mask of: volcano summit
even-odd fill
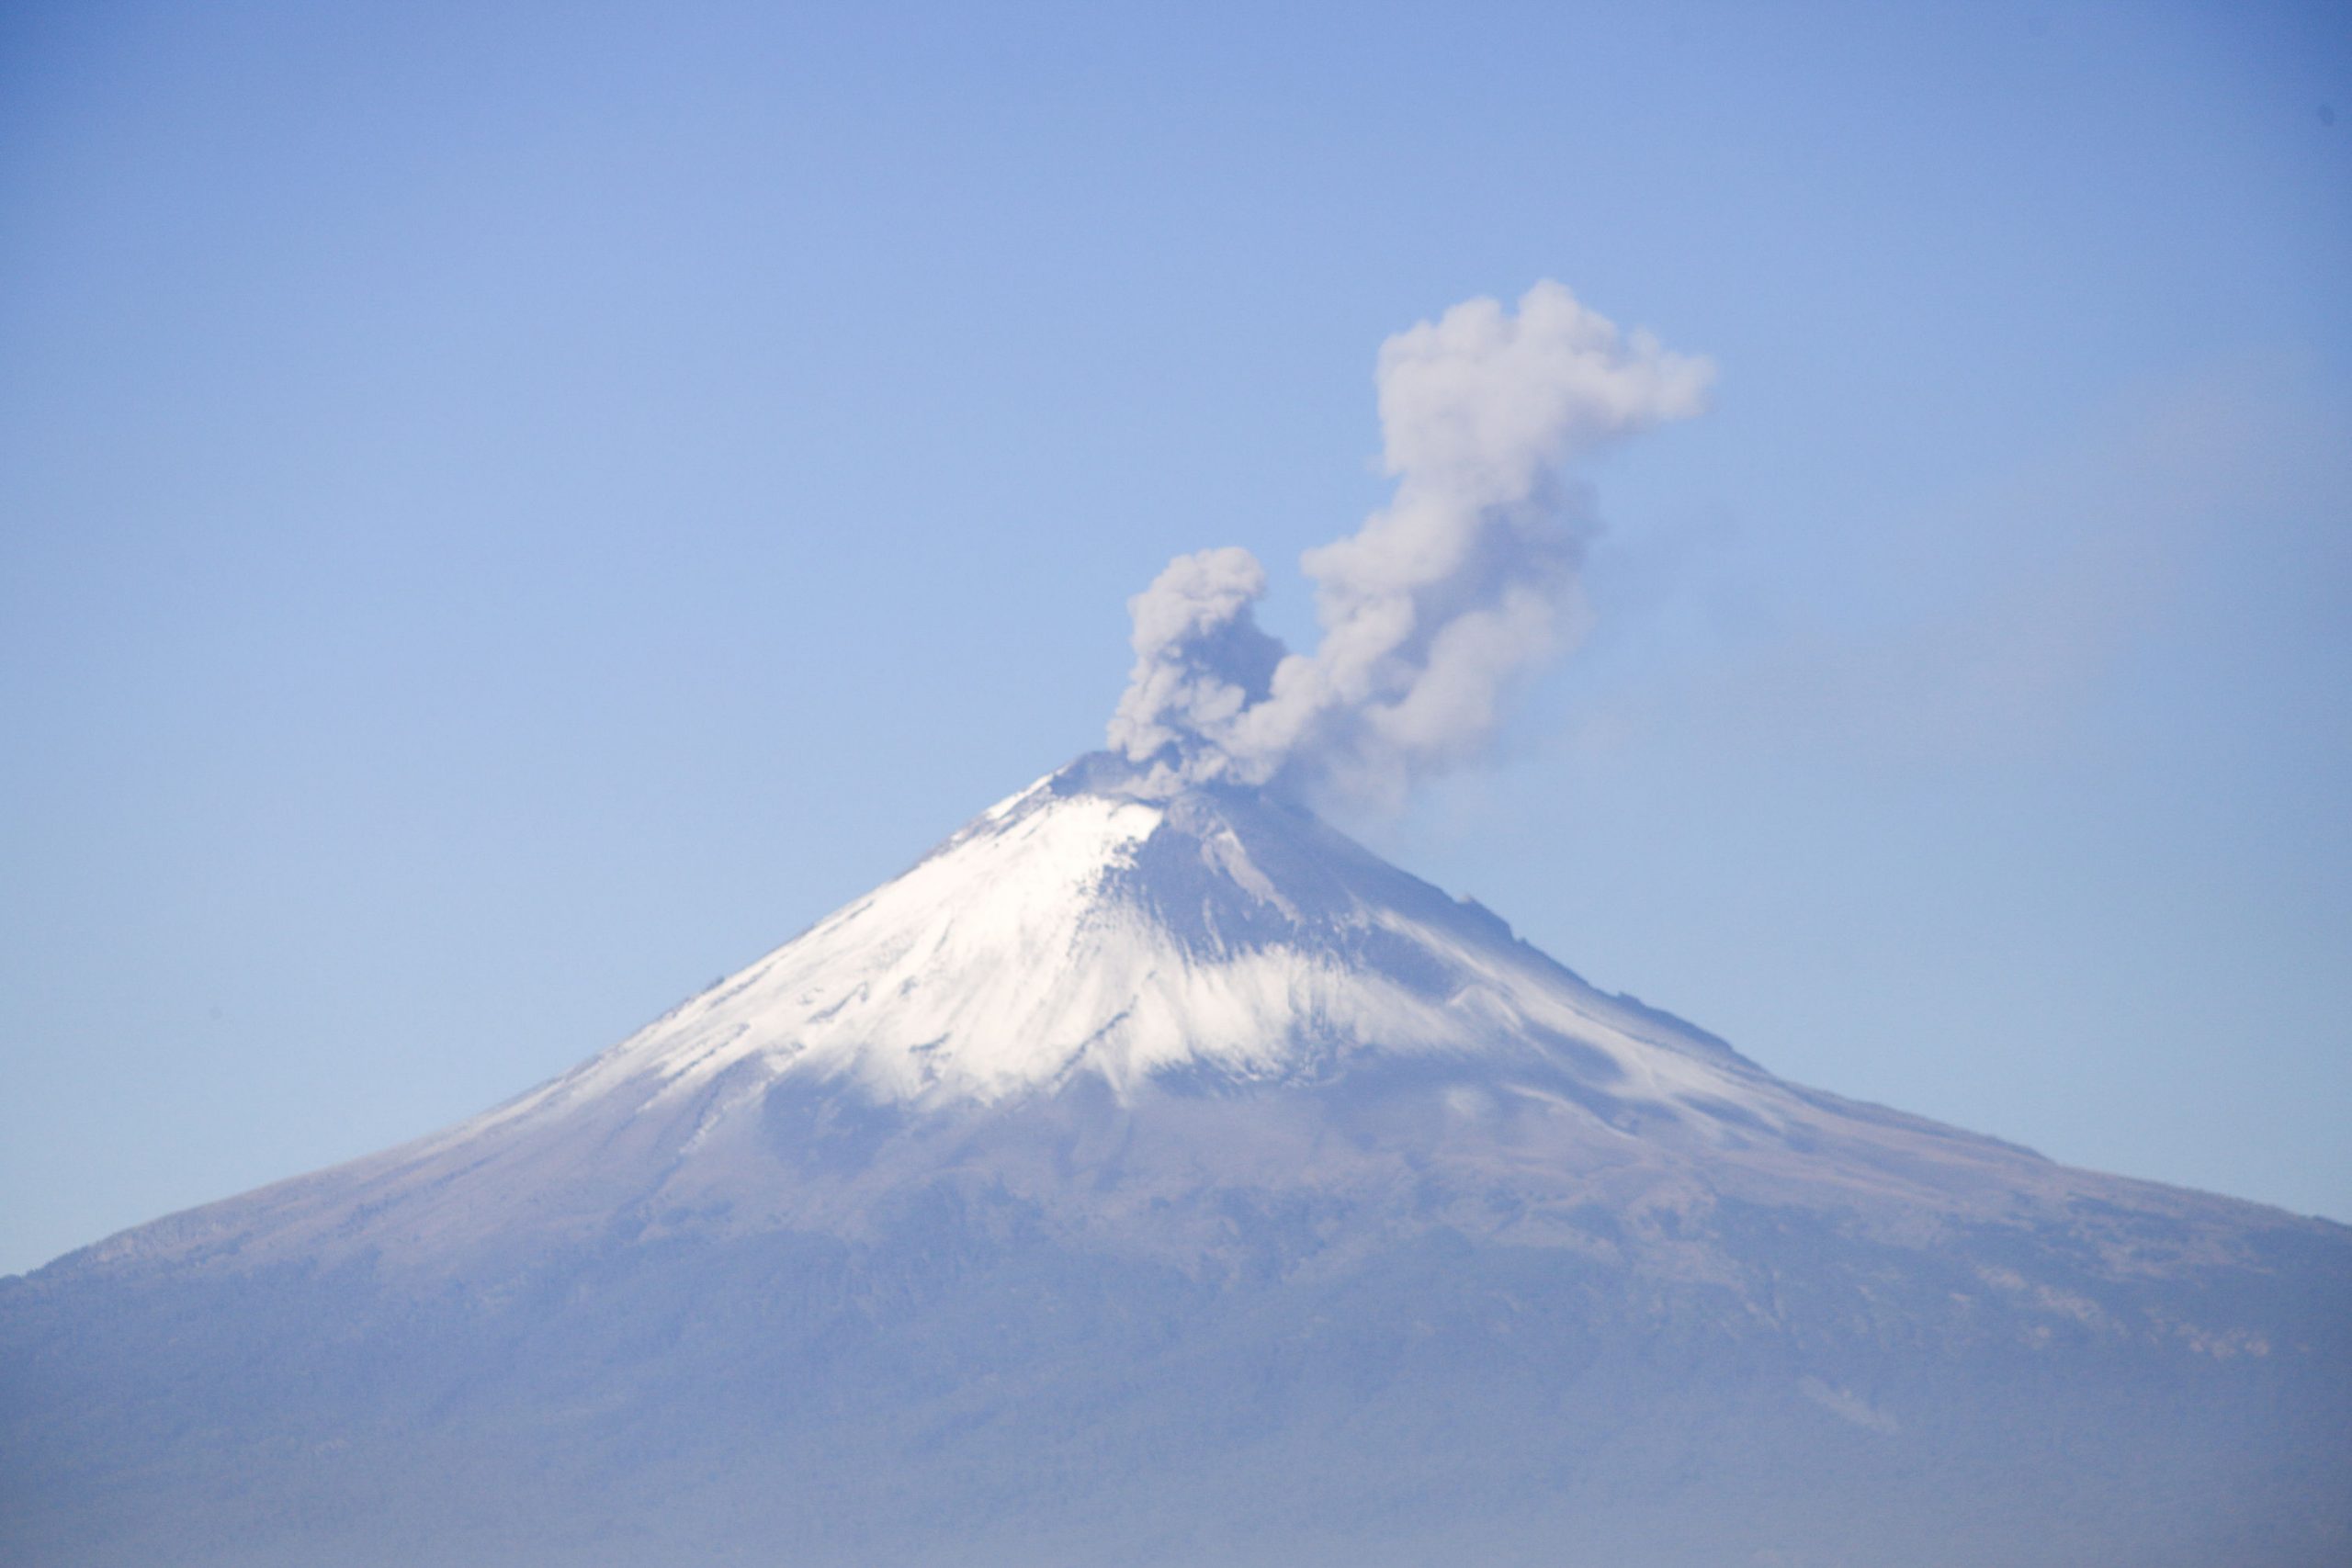
[[[987,811],[912,869],[566,1076],[436,1136],[134,1230],[0,1286],[1,1552],[23,1563],[1724,1562],[2320,1564],[2352,1551],[2352,1231],[2244,1202],[2066,1168],[2013,1145],[1785,1083],[1691,1025],[1584,983],[1487,913],[1392,868],[1275,792],[1231,783],[1181,784],[1108,753],[1083,759]]]

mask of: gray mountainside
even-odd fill
[[[910,871],[560,1078],[435,1136],[130,1231],[0,1286],[0,1559],[22,1563],[1419,1563],[2320,1564],[2352,1561],[2352,1230],[2256,1205],[2064,1168],[2014,1145],[1788,1084],[1681,1021],[1588,986],[1485,912],[1398,872],[1288,803],[1246,789],[1146,795],[1123,763],[1088,757],[985,813]]]

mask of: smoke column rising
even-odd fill
[[[1564,471],[1574,459],[1654,425],[1702,412],[1715,367],[1704,357],[1670,353],[1645,331],[1627,333],[1549,280],[1526,292],[1514,314],[1495,299],[1473,299],[1385,341],[1375,370],[1385,471],[1396,480],[1394,497],[1353,535],[1305,552],[1301,566],[1316,585],[1321,640],[1312,654],[1291,653],[1255,623],[1252,607],[1267,590],[1266,571],[1250,551],[1235,546],[1177,558],[1131,604],[1136,666],[1109,728],[1110,746],[1146,769],[1146,788],[1164,791],[1203,782],[1284,783],[1376,802],[1395,802],[1413,781],[1483,751],[1515,681],[1576,639],[1582,608],[1577,573],[1594,525],[1588,491]]]

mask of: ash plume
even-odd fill
[[[1315,583],[1321,639],[1313,653],[1292,653],[1257,626],[1251,608],[1267,590],[1266,571],[1250,552],[1235,546],[1177,558],[1131,604],[1136,664],[1109,728],[1110,746],[1143,768],[1147,791],[1216,781],[1262,784],[1281,779],[1308,789],[1393,803],[1415,779],[1478,754],[1492,737],[1513,683],[1577,638],[1583,608],[1577,575],[1594,524],[1588,489],[1565,472],[1574,459],[1657,424],[1702,412],[1714,371],[1709,359],[1669,352],[1646,332],[1623,333],[1555,281],[1531,288],[1513,312],[1494,299],[1473,299],[1385,341],[1375,369],[1385,472],[1396,479],[1395,496],[1354,534],[1304,553],[1301,567]]]

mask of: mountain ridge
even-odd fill
[[[1164,1154],[1204,1132],[1190,1100],[1221,1100],[1270,1147],[1293,1148],[1298,1168],[1269,1168],[1227,1136],[1221,1152],[1270,1188],[1416,1163],[1455,1161],[1564,1203],[1595,1181],[1806,1196],[1861,1223],[1916,1226],[1924,1212],[1953,1219],[2123,1194],[2208,1231],[2226,1230],[2259,1205],[2066,1168],[2015,1144],[1780,1080],[1714,1036],[1645,1002],[1600,991],[1484,908],[1398,870],[1291,802],[1243,785],[1138,794],[1130,764],[1096,752],[983,810],[903,873],[564,1074],[437,1134],[126,1232],[70,1257],[74,1268],[243,1255],[428,1256],[436,1248],[494,1248],[551,1224],[552,1193],[578,1192],[583,1217],[662,1201],[776,1224],[842,1224],[878,1190],[967,1168],[965,1146],[1057,1136],[1082,1149],[1189,1125],[1160,1139]],[[1071,1182],[1067,1155],[1058,1179],[1030,1170],[1023,1194],[1067,1212],[1107,1200],[1115,1182]],[[1225,1179],[1213,1161],[1172,1154],[1151,1195],[1177,1199]],[[1310,1172],[1303,1146],[1336,1137],[1353,1151]]]
[[[1151,1568],[1604,1561],[1632,1568],[1724,1563],[2316,1568],[2352,1551],[2352,1229],[2232,1199],[2075,1169],[1996,1139],[1784,1081],[1672,1014],[1597,990],[1483,909],[1405,874],[1277,796],[1223,785],[1144,797],[1096,756],[992,806],[910,869],[564,1075],[425,1138],[130,1230],[0,1285],[0,1557],[49,1568],[345,1563],[359,1568],[1141,1563]]]

